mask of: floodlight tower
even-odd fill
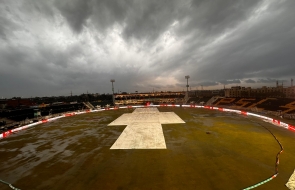
[[[186,78],[184,79],[187,79],[187,83],[186,88],[187,86],[187,93],[188,91],[189,86],[188,83],[188,79],[191,77],[188,75],[184,77]]]
[[[112,84],[112,94],[113,104],[115,107],[115,102],[114,91],[114,87],[113,83],[115,82],[115,79],[111,79],[110,81]]]
[[[112,84],[112,92],[114,95],[114,88],[113,84],[115,81],[115,79],[111,79],[110,81]]]

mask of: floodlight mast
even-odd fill
[[[186,78],[184,79],[187,79],[187,83],[186,88],[187,86],[187,93],[188,91],[189,86],[188,83],[188,79],[191,77],[188,75],[184,77]]]
[[[111,79],[110,81],[112,84],[112,94],[113,104],[115,107],[115,102],[114,91],[114,87],[113,83],[115,82],[115,79]]]
[[[112,84],[112,92],[114,95],[114,88],[113,84],[115,81],[115,79],[111,79],[110,81]]]

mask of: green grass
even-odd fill
[[[0,179],[8,181],[18,188],[25,189],[242,189],[259,182],[274,174],[276,153],[280,151],[280,147],[268,131],[256,123],[259,123],[269,128],[283,144],[285,150],[281,156],[278,177],[257,189],[285,189],[284,185],[295,168],[295,133],[272,125],[255,118],[251,118],[235,114],[203,109],[191,108],[159,108],[160,112],[173,111],[187,123],[183,124],[172,124],[162,125],[167,147],[167,150],[109,150],[124,129],[124,126],[106,126],[111,122],[124,113],[134,111],[130,109],[125,109],[84,114],[65,118],[37,126],[4,139],[0,140]]]

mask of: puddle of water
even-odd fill
[[[121,110],[115,112],[94,113],[66,118],[35,127],[5,139],[0,140],[0,178],[5,180],[22,189],[149,189],[241,189],[258,182],[272,175],[274,171],[274,161],[279,148],[275,141],[267,131],[257,124],[251,122],[242,116],[231,114],[224,114],[210,110],[171,108],[159,108],[160,111],[173,111],[184,120],[186,124],[172,124],[162,125],[167,148],[166,150],[109,150],[112,145],[120,135],[126,126],[106,126],[125,112]],[[295,145],[295,134],[283,129],[278,129],[270,124],[265,123],[278,137],[282,142],[285,149],[279,170],[279,176],[269,184],[262,186],[267,189],[281,189],[290,176],[294,169]],[[205,133],[210,130],[210,134]]]

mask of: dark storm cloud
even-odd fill
[[[60,10],[61,14],[66,18],[69,24],[72,28],[74,31],[81,32],[83,25],[83,24],[90,15],[92,11],[91,1],[89,0],[65,0],[63,1],[55,1],[55,3],[56,7]]]
[[[233,27],[241,21],[247,18],[252,11],[255,6],[262,1],[236,1],[232,0],[218,1],[196,0],[191,2],[190,8],[187,10],[183,10],[183,14],[186,14],[185,18],[189,21],[183,23],[183,27],[180,28],[179,31],[186,34],[195,31],[202,31],[203,37],[207,38],[213,35],[220,34],[220,32]]]
[[[115,24],[123,24],[122,22],[125,20],[130,6],[132,7],[134,3],[133,1],[128,1],[120,0],[122,1],[104,0],[64,0],[62,1],[55,1],[55,5],[60,12],[66,19],[68,23],[75,32],[80,33],[83,27],[83,26],[87,27],[87,18],[91,19],[91,23],[95,25],[97,29],[101,32],[105,32],[107,29]],[[134,7],[135,11],[138,7]]]
[[[218,82],[208,81],[206,81],[204,82],[199,83],[195,86],[215,86],[219,84]]]
[[[10,21],[9,19],[5,17],[6,16],[0,13],[0,41],[1,39],[3,40],[7,40],[7,35],[10,31],[11,33],[11,29],[14,29],[18,27],[15,23]],[[3,10],[7,10],[5,11],[9,12],[9,8],[7,7]]]
[[[190,75],[189,83],[192,88],[201,85],[212,87],[222,85],[249,84],[257,85],[264,84],[274,84],[277,79],[281,81],[294,77],[295,49],[295,1],[287,1],[263,0],[259,1],[235,1],[231,0],[217,1],[200,0],[196,1],[185,0],[159,1],[153,0],[149,1],[78,0],[41,0],[13,1],[5,0],[0,2],[0,78],[1,96],[40,95],[53,94],[51,95],[68,94],[71,90],[76,93],[97,92],[111,92],[110,83],[111,78],[116,79],[115,90],[124,91],[150,91],[154,88],[158,90],[177,90],[185,88],[186,82],[183,76]]]
[[[229,66],[225,66],[218,74],[214,71],[218,71],[219,67],[223,65],[223,61],[227,61],[226,59],[230,52],[226,52],[221,59],[212,57],[207,57],[200,62],[200,57],[204,57],[202,48],[209,44],[213,42],[218,35],[221,35],[229,29],[245,19],[252,11],[253,6],[257,4],[258,1],[253,4],[249,4],[249,5],[242,3],[242,6],[239,6],[239,2],[236,0],[231,8],[224,10],[220,8],[215,7],[214,4],[206,3],[200,3],[199,9],[201,5],[205,10],[211,6],[217,9],[213,14],[218,15],[219,14],[223,16],[210,17],[211,12],[204,11],[204,13],[199,13],[196,7],[191,8],[195,14],[190,14],[181,21],[185,21],[186,18],[189,21],[185,22],[180,22],[180,26],[176,33],[180,36],[187,35],[189,36],[185,41],[185,46],[177,52],[171,55],[169,60],[169,64],[164,64],[158,72],[170,72],[176,68],[184,68],[184,71],[187,66],[188,73],[195,76],[195,80],[201,79],[201,77],[207,79],[212,78],[216,80],[222,79],[227,76],[238,78],[237,76],[233,76],[227,75],[228,73],[223,69],[231,70],[235,63],[228,63]],[[232,7],[235,7],[236,11],[232,11],[237,15],[233,18],[235,19],[230,19],[229,15],[223,13],[235,8]],[[212,52],[212,54],[217,53],[218,55],[221,50],[228,47],[223,47],[216,52]],[[202,19],[207,21],[208,20],[213,22],[202,22]],[[202,26],[202,23],[206,23],[207,26]],[[241,11],[238,10],[240,9],[243,14],[237,14]],[[204,14],[204,16],[197,15],[199,14]],[[155,66],[159,63],[155,62]],[[236,72],[231,72],[232,75]],[[216,20],[212,19],[215,18]]]
[[[250,14],[252,10],[260,1],[235,1],[229,0],[220,2],[204,1],[159,1],[155,0],[145,1],[111,1],[107,0],[93,1],[76,0],[74,1],[65,0],[63,1],[56,1],[56,6],[67,20],[69,24],[75,31],[80,32],[83,25],[87,25],[86,20],[88,17],[98,28],[98,29],[103,31],[115,24],[124,25],[123,34],[124,39],[134,38],[140,40],[144,40],[148,43],[153,41],[159,37],[174,21],[178,21],[181,26],[176,32],[179,35],[186,35],[186,34],[198,31],[202,31],[204,37],[208,38],[236,25],[240,21],[245,19]]]
[[[223,85],[230,84],[238,84],[242,82],[238,79],[234,79],[232,80],[222,80],[218,82],[221,84],[225,84]]]
[[[123,35],[125,39],[134,38],[138,40],[144,40],[148,42],[152,42],[160,36],[167,28],[174,21],[180,16],[177,11],[178,7],[177,8],[178,1],[162,1],[152,0],[150,1],[138,1],[133,3],[132,11],[130,11],[125,20],[126,25],[123,31]]]
[[[254,26],[246,31],[241,31],[243,33],[233,41],[231,40],[222,47],[222,49],[213,54],[208,60],[208,64],[202,66],[201,69],[202,73],[207,73],[219,78],[227,76],[238,78],[255,77],[277,77],[275,78],[288,77],[294,75],[294,55],[292,52],[295,48],[294,42],[295,38],[294,31],[295,19],[295,15],[294,11],[291,11],[295,6],[294,2],[287,1],[284,5],[277,3],[269,8],[273,14],[269,13],[269,18],[264,19],[264,22],[255,24]],[[222,71],[220,72],[214,72],[211,71]]]
[[[5,26],[3,19],[4,18],[0,18],[0,39],[5,40],[6,40],[6,33],[5,35],[6,30],[4,26]]]
[[[247,83],[256,83],[256,81],[251,79],[248,79],[243,82]]]
[[[271,78],[267,78],[265,79],[258,79],[257,82],[262,83],[276,83],[278,80],[279,82],[279,80]],[[285,81],[284,79],[283,81]]]

